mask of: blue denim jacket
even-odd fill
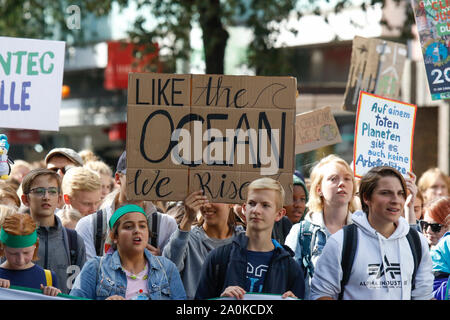
[[[126,275],[120,261],[120,257],[118,251],[114,251],[114,253],[105,255],[102,257],[95,257],[87,261],[74,283],[70,295],[75,296],[98,300],[103,300],[111,296],[116,295],[125,297],[127,284],[127,280]],[[146,248],[144,252],[149,265],[148,282],[149,297],[153,300],[162,300],[166,299],[177,300],[182,300],[186,299],[186,294],[178,271],[174,263],[166,258],[153,256]]]

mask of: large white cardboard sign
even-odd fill
[[[353,168],[355,176],[360,178],[372,168],[380,166],[389,166],[396,169],[407,178],[408,171],[412,171],[413,141],[415,121],[417,108],[418,106],[386,98],[365,92],[361,91],[358,105],[355,129],[355,136],[353,162]]]
[[[0,128],[30,129],[55,131],[59,131],[59,114],[61,102],[62,81],[64,68],[65,42],[5,37],[0,37]]]

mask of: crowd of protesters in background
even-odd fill
[[[119,157],[113,168],[90,150],[75,151],[69,148],[54,148],[40,161],[29,163],[23,160],[14,160],[8,180],[0,180],[0,287],[20,286],[40,289],[45,294],[55,296],[59,293],[92,299],[202,299],[224,297],[242,299],[246,294],[259,293],[279,294],[282,298],[315,299],[448,299],[450,276],[450,178],[439,168],[431,168],[418,177],[411,173],[405,178],[395,169],[388,167],[375,167],[360,179],[356,179],[349,164],[337,155],[328,155],[315,163],[307,180],[297,170],[293,176],[293,199],[285,199],[285,186],[270,178],[257,179],[249,184],[244,203],[230,204],[214,203],[200,190],[191,193],[182,201],[165,202],[128,200],[126,192],[126,151]]]

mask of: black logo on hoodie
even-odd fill
[[[386,274],[390,274],[391,278],[395,279],[396,275],[401,275],[400,268],[400,263],[390,263],[385,254],[384,259],[385,266],[384,268],[383,263],[379,264],[369,264],[368,267],[368,274],[371,275],[376,275],[376,279],[377,279],[381,278],[384,274],[386,271]]]

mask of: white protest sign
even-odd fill
[[[353,169],[355,176],[360,178],[372,168],[380,166],[389,166],[398,170],[403,175],[407,177],[408,171],[412,171],[412,163],[414,130],[417,106],[371,94],[361,91],[357,111],[355,130],[355,136],[353,160]]]
[[[29,129],[59,131],[59,114],[61,102],[62,83],[64,67],[65,42],[4,37],[0,37],[0,128]]]

